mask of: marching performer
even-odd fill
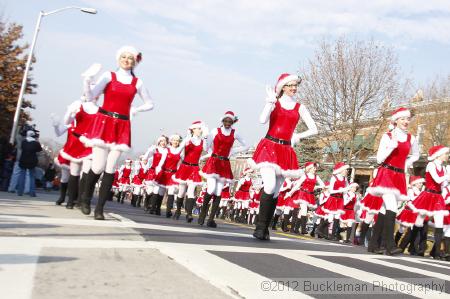
[[[251,195],[251,201],[249,205],[249,209],[248,222],[249,225],[253,225],[259,213],[259,204],[261,192],[261,188],[260,187],[252,186]]]
[[[286,194],[287,193],[291,190],[292,186],[292,182],[289,178],[285,178],[283,184],[280,189],[275,209],[275,213],[272,226],[272,230],[277,230],[277,224],[279,219],[284,212],[286,202],[285,198]],[[287,231],[284,226],[283,221],[282,223],[282,229],[283,231]]]
[[[119,194],[118,201],[122,204],[124,203],[124,199],[127,197],[128,191],[130,191],[131,182],[130,178],[132,171],[132,160],[130,159],[126,159],[124,165],[121,166],[119,170]]]
[[[355,206],[358,199],[356,192],[359,186],[357,183],[350,183],[348,192],[344,196],[344,214],[341,214],[340,217],[341,222],[345,225],[346,234],[346,238],[343,243],[350,243],[350,238],[353,226],[356,222],[355,217]]]
[[[134,69],[141,60],[142,56],[134,47],[126,46],[119,49],[116,54],[116,58],[119,68],[116,72],[105,72],[92,87],[93,76],[87,70],[85,74],[84,84],[85,94],[88,98],[93,99],[104,93],[103,105],[99,109],[95,120],[90,129],[80,140],[88,146],[93,147],[93,160],[91,170],[88,174],[86,181],[86,186],[82,196],[82,212],[87,215],[91,213],[90,204],[96,183],[100,176],[104,172],[99,192],[99,199],[93,215],[96,220],[104,220],[103,209],[109,194],[114,178],[114,168],[122,152],[127,151],[131,146],[131,129],[130,118],[138,112],[147,111],[153,109],[153,104],[149,94],[142,81],[135,76]],[[144,103],[137,108],[131,106],[136,94],[140,96]]]
[[[250,191],[252,187],[252,180],[249,174],[253,172],[253,170],[249,168],[244,168],[241,179],[238,182],[236,189],[237,190],[234,196],[235,202],[234,208],[239,216],[234,219],[242,223],[246,223],[248,208],[249,210],[249,205],[251,200]]]
[[[188,136],[184,141],[184,157],[177,172],[172,176],[172,180],[178,184],[178,191],[176,203],[176,209],[174,218],[178,220],[181,214],[181,209],[183,205],[183,201],[186,194],[188,195],[185,203],[186,217],[186,222],[193,222],[192,211],[195,204],[195,191],[196,187],[202,185],[202,180],[199,171],[199,162],[203,150],[206,149],[206,143],[202,138],[208,134],[208,130],[205,124],[201,121],[195,121],[190,125]]]
[[[446,204],[447,211],[449,211],[449,215],[445,216],[444,219],[444,235],[445,255],[445,259],[450,262],[450,186],[446,186],[443,190],[442,194]],[[450,173],[450,166],[447,166],[447,173]]]
[[[60,205],[64,203],[67,192],[69,178],[70,176],[70,161],[62,157],[60,151],[54,159],[55,165],[61,169],[60,190],[60,195],[58,199],[55,203],[56,205]],[[57,117],[52,116],[52,124],[54,128],[55,133],[57,137],[61,136],[68,131],[68,126],[62,124],[55,118]]]
[[[268,96],[266,100],[266,104],[260,116],[260,122],[264,124],[269,121],[269,128],[267,134],[259,143],[252,158],[248,161],[252,168],[260,170],[264,186],[264,190],[261,196],[260,205],[260,212],[253,236],[258,239],[263,240],[270,240],[268,227],[271,221],[276,207],[278,194],[285,178],[291,176],[298,177],[300,174],[296,154],[292,147],[301,139],[317,134],[318,131],[314,122],[305,106],[296,101],[297,88],[301,80],[297,75],[283,74],[279,77],[274,91],[270,88],[266,88]],[[298,134],[294,134],[295,128],[301,118],[309,130]]]
[[[377,152],[377,162],[381,165],[378,169],[377,174],[373,181],[372,186],[367,189],[369,193],[383,198],[385,213],[379,212],[368,249],[369,252],[384,253],[387,255],[399,254],[402,250],[395,246],[394,235],[394,228],[396,215],[398,211],[398,200],[408,200],[407,194],[405,170],[411,166],[419,157],[419,149],[417,139],[407,132],[410,123],[411,113],[407,108],[398,108],[392,115],[391,120],[391,124],[394,129],[387,133],[383,134]],[[375,240],[375,236],[379,235],[381,230],[385,246],[385,250],[374,248]],[[408,157],[411,151],[411,155],[408,159]]]
[[[312,232],[310,233],[311,237],[315,237],[316,228],[317,230],[317,234],[319,238],[327,238],[328,236],[328,229],[329,223],[327,219],[328,219],[328,215],[323,209],[323,207],[327,201],[330,196],[330,192],[329,191],[330,187],[330,183],[328,180],[325,184],[324,188],[321,193],[320,193],[318,202],[319,204],[318,208],[315,210],[314,214],[317,218],[316,221],[313,226]]]
[[[233,125],[239,120],[232,111],[227,111],[222,118],[222,126],[218,128],[213,129],[208,136],[207,143],[207,149],[211,154],[202,170],[199,174],[207,180],[207,191],[204,197],[204,202],[198,220],[199,225],[204,224],[208,209],[208,205],[212,197],[214,197],[209,218],[206,226],[215,228],[217,225],[214,218],[220,203],[220,196],[225,183],[232,183],[233,177],[229,157],[239,152],[246,151],[249,147],[241,136],[234,130]],[[242,145],[239,147],[232,147],[236,139]]]
[[[141,197],[143,193],[144,189],[143,191],[146,170],[146,166],[148,162],[144,155],[140,156],[138,161],[135,161],[133,178],[131,182],[132,188],[132,194],[131,205],[134,206],[140,207],[141,205]]]
[[[305,173],[293,185],[293,189],[289,192],[296,195],[293,196],[293,201],[295,204],[299,204],[300,210],[299,212],[300,216],[300,220],[301,234],[307,234],[306,228],[307,222],[307,216],[308,208],[313,209],[317,207],[314,191],[316,189],[320,189],[325,186],[323,182],[320,178],[316,173],[319,164],[312,162],[307,162],[304,166]]]
[[[162,134],[157,140],[156,145],[152,145],[147,151],[144,155],[144,159],[151,160],[151,166],[147,170],[145,174],[145,188],[146,194],[144,202],[144,210],[149,213],[150,209],[150,201],[155,185],[156,173],[156,169],[160,170],[166,158],[161,159],[167,155],[167,151],[168,137]]]
[[[150,214],[161,215],[161,206],[165,192],[167,191],[168,195],[166,206],[166,217],[169,218],[172,216],[172,211],[177,183],[172,180],[172,176],[176,173],[182,158],[183,158],[182,151],[184,147],[181,143],[181,136],[175,134],[169,137],[170,146],[167,147],[166,154],[162,155],[160,163],[162,164],[161,168],[156,168],[155,172],[156,174],[155,185],[151,199],[151,205]]]
[[[229,201],[231,200],[230,187],[229,183],[227,183],[224,185],[224,189],[223,187],[221,195],[221,200],[219,205],[219,209],[222,209],[222,214],[221,219],[225,219],[227,213],[227,209]]]
[[[446,169],[443,164],[443,163],[447,161],[449,156],[449,148],[441,145],[430,147],[428,157],[429,163],[427,164],[425,178],[425,190],[414,200],[407,205],[412,209],[412,211],[418,214],[417,218],[412,230],[411,235],[410,242],[414,241],[419,229],[422,225],[426,216],[433,217],[435,230],[434,233],[435,245],[435,249],[433,257],[436,259],[441,259],[441,243],[443,236],[444,215],[446,217],[449,213],[446,206],[444,198],[442,196],[442,185],[447,185],[450,180],[450,174],[446,173]]]

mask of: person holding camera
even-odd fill
[[[22,141],[21,148],[22,151],[20,156],[19,163],[19,174],[17,188],[17,193],[20,197],[23,195],[25,183],[25,177],[27,170],[29,175],[30,186],[29,195],[32,197],[36,197],[35,190],[35,169],[38,163],[37,153],[42,151],[41,145],[36,139],[36,133],[32,130],[28,130],[26,133],[26,138]]]

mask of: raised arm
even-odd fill
[[[260,123],[265,124],[269,120],[271,112],[274,110],[276,101],[277,101],[276,94],[272,88],[268,86],[266,86],[266,95],[267,93],[266,99],[266,103],[261,114],[259,119]]]
[[[150,160],[148,159],[152,158],[153,155],[156,149],[156,147],[157,146],[153,145],[152,146],[151,145],[145,153],[144,156],[145,159]]]
[[[443,176],[438,176],[436,168],[436,164],[432,162],[429,162],[426,168],[427,173],[428,172],[429,172],[435,182],[439,184],[443,184],[445,181],[449,181],[450,178],[448,173],[447,173]],[[440,166],[443,167],[445,166]]]
[[[96,82],[97,83],[93,84],[92,85],[93,77],[85,77],[83,83],[84,89],[84,93],[88,100],[92,100],[101,95],[107,85],[111,80],[111,73],[109,72],[104,72]]]
[[[154,107],[153,101],[148,91],[145,87],[144,84],[141,79],[139,79],[136,86],[137,88],[137,93],[142,100],[143,104],[139,106],[135,107],[133,106],[131,109],[131,114],[134,115],[139,112],[142,112],[152,110]]]
[[[240,144],[240,146],[236,147],[234,147],[231,149],[230,156],[235,154],[238,153],[243,152],[249,149],[249,145],[246,142],[240,135],[235,132],[235,138]]]

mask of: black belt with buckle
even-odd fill
[[[286,145],[291,145],[291,141],[280,139],[273,137],[267,134],[265,137],[267,139],[279,144]]]
[[[222,156],[215,154],[213,154],[210,156],[220,159],[218,160],[229,161],[229,158],[227,157]]]
[[[299,190],[308,194],[314,195],[314,192],[309,191],[302,189]]]
[[[339,198],[343,198],[343,193],[334,193],[336,194],[332,194],[329,196]]]
[[[183,160],[182,163],[183,164],[190,166],[195,166],[193,167],[198,166],[199,166],[199,164],[195,164],[187,162]]]
[[[104,109],[100,107],[98,111],[101,113],[117,119],[128,120],[129,120],[129,117],[127,115],[123,115],[115,112],[111,112]]]
[[[166,172],[174,173],[177,171],[173,169],[164,168],[161,169]]]
[[[72,135],[73,135],[78,138],[81,137],[81,134],[75,133],[77,132],[72,131]]]
[[[431,189],[425,188],[425,191],[430,193],[437,194],[441,194],[441,192]]]
[[[404,169],[398,168],[384,163],[380,166],[382,167],[399,173],[403,173],[403,174],[405,173]]]

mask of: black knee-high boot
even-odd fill
[[[168,195],[166,206],[166,218],[168,218],[172,217],[173,213],[172,212],[174,201],[174,195]]]
[[[156,205],[157,203],[156,208],[155,215],[160,216],[161,216],[161,208],[164,197],[164,195],[160,195],[158,194],[156,199],[157,199]]]
[[[276,200],[274,205],[274,194],[268,194],[263,191],[260,200],[259,212],[258,221],[256,222],[256,226],[253,235],[254,237],[260,240],[269,240],[270,238],[268,231],[268,227],[272,219],[273,213],[276,207]]]
[[[136,205],[139,209],[141,207],[142,197],[144,196],[140,195],[137,195],[137,201]]]
[[[366,235],[369,228],[369,224],[363,221],[361,224],[359,240],[358,245],[365,246]]]
[[[368,244],[368,252],[372,252],[374,253],[380,249],[379,240],[383,231],[385,215],[386,214],[378,213],[377,220],[374,225],[372,229],[372,234]]]
[[[205,221],[209,207],[209,203],[212,197],[212,195],[206,192],[203,199],[203,203],[201,209],[198,219],[198,223],[199,225],[203,225]]]
[[[411,232],[407,245],[409,244],[408,249],[410,255],[416,255],[417,253],[416,247],[415,245],[415,241],[419,232],[421,228],[414,225],[412,229],[411,228]]]
[[[149,213],[151,214],[155,214],[157,209],[158,199],[158,194],[153,193],[150,197],[149,201],[150,207]]]
[[[144,211],[147,212],[150,210],[150,200],[151,196],[150,194],[146,194],[144,200]]]
[[[332,235],[332,240],[337,241],[339,241],[341,239],[340,236],[340,221],[339,219],[335,219],[333,220]]]
[[[322,218],[320,223],[317,229],[317,232],[318,238],[328,238],[328,229],[329,223],[327,219]]]
[[[409,242],[411,235],[411,229],[409,228],[407,228],[403,235],[403,239],[402,237],[399,242],[398,247],[402,249],[402,252],[404,252],[409,243]]]
[[[308,218],[307,216],[301,216],[300,219],[300,225],[301,229],[300,233],[303,235],[307,234],[308,232],[306,226],[307,228],[307,224]]]
[[[98,201],[96,207],[94,211],[94,219],[99,220],[104,220],[105,218],[103,213],[105,204],[109,197],[114,179],[114,173],[110,173],[104,172],[103,175],[100,187]]]
[[[181,215],[181,209],[183,205],[183,198],[177,197],[176,204],[176,210],[174,215],[174,219],[179,220],[179,218]]]
[[[120,198],[119,202],[122,204],[124,204],[124,201],[128,193],[127,191],[123,191]]]
[[[96,184],[100,176],[100,174],[95,174],[91,169],[87,175],[86,174],[86,179],[84,188],[81,199],[81,210],[83,214],[88,215],[90,214],[91,210],[90,204],[92,199],[95,188],[95,184]]]
[[[68,201],[66,207],[68,209],[73,209],[75,201],[77,200],[79,187],[79,176],[76,176],[70,175],[68,183],[67,191],[68,195]]]
[[[393,255],[398,254],[402,252],[402,250],[395,245],[394,238],[394,231],[396,215],[395,211],[387,210],[385,216],[384,237],[386,247],[385,252],[386,255]]]
[[[395,234],[394,240],[396,245],[398,246],[399,244],[399,242],[402,236],[402,233],[398,230]]]
[[[123,192],[121,191],[119,191],[117,195],[117,202],[120,202],[122,195]]]
[[[283,214],[282,229],[283,232],[287,232],[289,231],[288,224],[289,226],[289,221],[291,217],[292,213],[292,211],[290,211],[289,214]]]
[[[87,175],[86,173],[82,173],[79,181],[78,190],[78,194],[77,199],[75,205],[75,207],[80,208],[81,206],[81,198],[83,191],[85,188],[86,177]]]
[[[424,256],[425,252],[427,248],[428,232],[429,224],[428,226],[428,221],[426,221],[423,223],[423,227],[419,230],[419,239],[417,255],[420,256]]]
[[[136,195],[133,193],[132,192],[131,206],[136,207],[137,195]]]
[[[435,246],[434,254],[431,256],[435,259],[440,259],[442,258],[441,253],[441,244],[443,236],[443,228],[435,228],[434,235],[434,248]]]
[[[61,183],[60,186],[60,194],[59,199],[54,203],[57,205],[62,205],[60,204],[64,203],[68,187],[68,183]]]
[[[216,222],[214,220],[215,217],[220,205],[221,197],[219,196],[214,196],[213,203],[212,201],[211,211],[207,222],[207,226],[209,227],[216,228],[217,226]]]
[[[272,225],[272,230],[277,230],[277,226],[280,215],[276,214],[275,214]]]
[[[193,218],[192,213],[195,203],[195,198],[188,198],[187,197],[185,206],[186,214],[186,221],[189,223],[193,221]]]
[[[312,230],[310,234],[311,237],[315,237],[315,233],[318,226],[319,225],[315,222],[314,222]]]
[[[350,238],[352,230],[352,227],[347,227],[346,230],[346,236],[345,243],[350,243]]]
[[[444,242],[445,252],[444,257],[446,261],[450,261],[450,238],[446,237],[444,237]]]
[[[293,233],[299,234],[299,223],[298,214],[299,210],[298,208],[294,208],[292,212],[292,220],[291,225],[290,232]]]

